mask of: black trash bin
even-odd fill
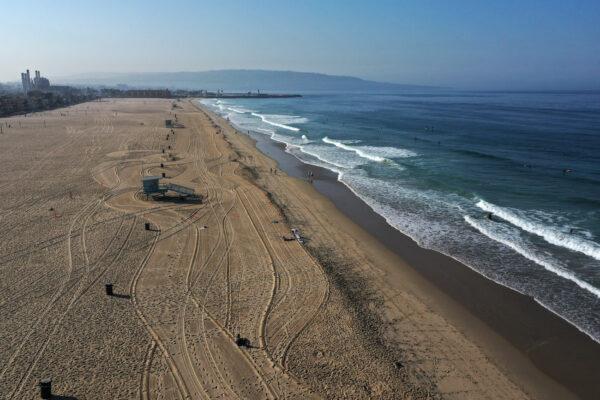
[[[49,379],[44,379],[40,380],[39,384],[40,390],[40,397],[43,399],[51,399],[52,397],[52,392],[51,388],[52,380],[48,378]]]

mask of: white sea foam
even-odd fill
[[[274,130],[257,127],[255,130],[263,133],[269,136],[273,140],[285,144],[286,146],[290,145],[295,146],[302,146],[306,144],[310,143],[310,141],[295,136],[291,136],[278,132]]]
[[[266,133],[270,135],[274,134],[275,132],[274,130],[268,129],[257,127],[256,130]]]
[[[251,110],[243,109],[245,108],[235,107],[227,107],[227,109],[234,112],[239,114],[243,114],[251,112]]]
[[[519,243],[513,238],[487,226],[481,221],[479,221],[469,216],[464,216],[465,221],[470,225],[486,236],[496,241],[505,245],[530,260],[541,266],[547,270],[563,278],[573,282],[581,288],[586,290],[600,298],[600,289],[577,277],[565,268],[561,266],[555,261],[544,255]]]
[[[306,149],[306,147],[301,145],[296,145],[288,143],[286,147],[286,151],[302,161],[308,163],[328,169],[338,174],[338,180],[342,175],[344,170],[348,169],[348,167],[344,165],[338,164],[334,161],[325,158],[316,152]],[[302,156],[302,154],[295,153],[294,149],[296,149],[301,153],[308,155],[315,158],[317,160],[321,162],[316,164],[313,160],[308,160]]]
[[[392,158],[400,158],[411,157],[416,155],[414,152],[404,149],[392,147],[361,146],[351,146],[341,141],[331,139],[326,136],[321,140],[324,142],[335,146],[344,150],[353,152],[363,158],[376,162],[384,162]]]
[[[377,162],[381,162],[385,161],[385,158],[373,155],[368,154],[356,148],[345,144],[339,141],[329,139],[328,137],[325,137],[321,140],[324,142],[335,146],[344,150],[353,152],[361,157]]]
[[[287,124],[301,124],[307,122],[307,119],[302,117],[296,116],[283,115],[271,114],[259,114],[252,111],[252,115],[259,118],[264,122],[273,126],[296,132],[300,130],[298,127],[291,126]]]
[[[361,165],[364,164],[364,159],[362,159],[353,155],[349,156],[333,147],[324,145],[317,143],[311,143],[300,146],[302,151],[310,155],[317,156],[321,160],[329,163],[337,167],[348,169],[352,169]]]
[[[573,251],[582,253],[597,260],[600,260],[600,245],[594,242],[575,235],[563,232],[558,229],[544,225],[519,214],[519,212],[511,209],[500,207],[480,199],[476,205],[484,211],[492,213],[514,225],[530,233],[541,237],[548,243],[568,249]]]

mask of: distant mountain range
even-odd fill
[[[225,91],[240,91],[244,92],[257,90],[275,92],[334,91],[387,91],[432,88],[428,86],[411,85],[370,81],[354,77],[290,71],[252,70],[214,70],[197,72],[159,72],[137,73],[110,73],[82,74],[59,78],[53,78],[53,81],[64,84],[104,86],[112,86],[123,84],[133,88],[140,87],[156,87],[176,89],[203,89],[213,91],[221,89]]]

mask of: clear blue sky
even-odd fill
[[[351,75],[371,79],[405,83],[442,85],[460,88],[529,89],[600,89],[600,0],[492,0],[332,1],[230,1],[226,0],[194,1],[75,1],[32,1],[0,0],[0,81],[15,81],[26,67],[42,70],[49,78],[85,72],[184,71],[231,68],[281,69]]]

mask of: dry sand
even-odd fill
[[[65,399],[235,399],[314,398],[475,399],[570,398],[571,393],[522,361],[514,369],[499,361],[441,314],[443,295],[405,267],[403,261],[342,214],[307,183],[272,170],[277,163],[260,153],[249,138],[236,132],[223,121],[185,101],[173,110],[171,101],[135,99],[86,103],[65,109],[0,120],[11,125],[0,138],[0,396],[4,399],[38,399],[37,381],[51,376],[55,394]],[[166,173],[167,181],[195,188],[205,201],[147,200],[140,192],[140,176]],[[173,112],[185,126],[168,137],[164,122]],[[307,244],[281,239],[298,226],[307,237]],[[237,333],[250,340],[251,348],[240,348],[234,343]],[[105,296],[104,283],[113,282],[116,296]],[[144,222],[152,223],[152,230],[144,231]]]

